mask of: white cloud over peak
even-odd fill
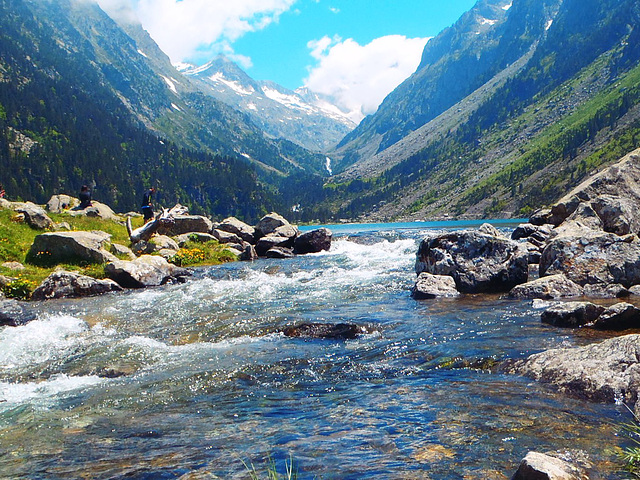
[[[232,43],[246,33],[263,29],[278,20],[280,15],[290,9],[297,0],[97,0],[101,7],[111,15],[125,12],[127,4],[142,22],[143,26],[174,63],[193,59],[197,55],[207,59],[220,52],[234,57]],[[251,62],[248,58],[236,56],[234,59],[245,66]]]
[[[416,70],[420,62],[423,49],[429,38],[409,38],[399,35],[392,35],[375,39],[367,45],[360,45],[355,40],[325,37],[307,43],[313,57],[318,61],[317,65],[309,68],[309,75],[305,80],[305,86],[311,90],[332,97],[344,111],[348,111],[351,120],[358,122],[367,115],[374,113],[386,96]]]

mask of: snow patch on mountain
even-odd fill
[[[174,82],[175,79],[171,79],[162,75],[161,75],[164,80],[168,86],[170,90],[177,94],[177,90],[176,86]]]
[[[231,80],[225,78],[221,72],[218,72],[208,77],[213,82],[222,83],[230,88],[235,92],[240,95],[245,96],[249,96],[255,93],[255,89],[250,86],[243,86],[238,82]]]

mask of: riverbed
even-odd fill
[[[605,338],[604,334],[554,328],[540,323],[541,302],[502,299],[499,295],[469,295],[460,298],[416,301],[409,295],[416,278],[414,264],[419,241],[446,228],[476,228],[477,224],[434,224],[335,225],[331,251],[284,260],[264,259],[196,269],[186,283],[75,300],[49,301],[37,304],[38,319],[22,327],[5,327],[0,330],[0,478],[51,479],[154,479],[247,478],[252,463],[261,478],[267,478],[269,457],[281,472],[292,459],[301,479],[509,479],[528,451],[568,450],[585,452],[605,479],[623,478],[609,448],[621,444],[619,423],[631,421],[624,405],[596,403],[560,395],[551,387],[521,377],[499,373],[498,363],[553,347],[582,345]],[[348,322],[366,326],[371,333],[347,341],[289,338],[280,333],[283,328],[303,322]],[[508,233],[510,224],[497,222],[497,226]]]

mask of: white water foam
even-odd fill
[[[0,331],[0,371],[12,369],[18,367],[45,363],[65,355],[83,341],[83,334],[87,332],[89,327],[83,320],[65,315],[61,315],[42,320],[35,320],[23,326],[15,327],[7,327]]]
[[[52,404],[52,400],[88,387],[94,386],[105,381],[97,376],[70,376],[63,374],[59,374],[40,382],[16,383],[0,382],[0,408],[12,407],[16,404],[22,404],[37,399],[39,407],[47,407]]]

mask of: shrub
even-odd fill
[[[33,292],[37,286],[35,282],[25,279],[19,276],[18,278],[10,282],[2,287],[2,291],[7,298],[13,298],[23,300],[28,300]]]

